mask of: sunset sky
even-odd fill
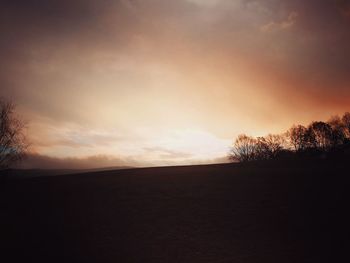
[[[342,0],[148,0],[3,0],[0,11],[0,96],[13,101],[17,105],[18,113],[28,121],[28,134],[31,144],[32,157],[26,161],[26,167],[59,168],[85,168],[126,165],[137,166],[222,162],[234,138],[241,132],[256,136],[285,131],[294,123],[306,124],[313,120],[327,120],[330,116],[350,110],[350,1]]]

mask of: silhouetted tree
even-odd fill
[[[285,137],[282,135],[276,135],[270,134],[265,137],[258,137],[257,140],[256,145],[257,143],[256,152],[255,156],[256,155],[255,159],[260,160],[272,159],[276,159],[277,158],[279,153],[284,149],[285,143]]]
[[[309,144],[308,133],[308,129],[305,127],[301,125],[297,125],[290,128],[290,129],[287,133],[287,137],[292,148],[294,150],[297,152],[303,151],[307,148]]]
[[[330,125],[324,122],[318,121],[317,122],[313,122],[309,127],[309,136],[312,136],[312,143],[315,148],[325,151],[328,149],[332,146],[332,129]]]
[[[342,120],[342,122],[344,126],[345,131],[345,135],[348,140],[350,139],[350,113],[348,112],[347,112],[343,115]]]
[[[342,117],[334,116],[329,119],[328,122],[317,121],[313,122],[307,127],[300,125],[295,125],[290,128],[289,131],[282,135],[274,135],[270,134],[264,137],[254,138],[243,134],[238,136],[230,152],[230,159],[233,160],[243,162],[255,160],[269,160],[279,158],[288,159],[293,158],[294,153],[298,153],[299,157],[313,158],[326,157],[332,158],[346,155],[350,150],[350,113],[346,112]]]
[[[256,146],[255,148],[254,159],[257,160],[266,160],[270,159],[271,153],[270,155],[270,150],[266,141],[264,137],[257,137],[256,141],[255,142]]]
[[[244,135],[246,134],[242,134],[237,137],[237,138],[234,143],[229,155],[229,158],[233,161],[245,162],[254,160],[255,158],[256,149],[257,145],[257,140],[250,136]]]
[[[2,170],[8,168],[12,164],[22,158],[28,146],[24,132],[25,127],[24,122],[19,119],[15,114],[15,106],[11,102],[7,102],[3,100],[0,100],[0,169]]]
[[[346,128],[342,120],[339,116],[334,116],[330,118],[327,123],[329,124],[332,130],[331,141],[332,147],[336,147],[340,145],[344,144],[344,143],[346,139]]]

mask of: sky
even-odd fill
[[[350,0],[176,0],[2,0],[0,4],[0,96],[16,103],[18,114],[28,122],[28,137],[31,143],[31,156],[25,163],[26,168],[89,168],[105,166],[145,166],[223,162],[235,136],[242,133],[257,136],[283,132],[296,123],[306,124],[313,120],[325,120],[331,116],[350,110]]]

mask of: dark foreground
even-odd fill
[[[235,165],[223,165],[157,168],[114,171],[75,175],[9,180],[0,182],[0,238],[1,262],[237,262],[279,262],[349,262],[350,240],[350,218],[347,213],[350,207],[350,174],[346,162],[322,162],[321,164],[281,163],[250,164],[245,166]]]

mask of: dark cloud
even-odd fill
[[[326,78],[333,77],[332,81],[338,81],[338,77],[349,82],[347,71],[348,73],[350,69],[350,58],[349,45],[350,47],[349,21],[345,20],[340,9],[344,8],[349,2],[347,1],[313,1],[293,1],[288,5],[299,11],[298,28],[297,33],[304,43],[300,41],[301,49],[299,56],[301,61],[305,61],[305,59],[309,59],[309,63],[305,62],[315,70],[321,70]]]
[[[12,1],[1,1],[1,15],[2,27],[6,29],[9,35],[15,37],[21,37],[25,36],[32,37],[39,37],[39,34],[48,34],[53,38],[65,36],[72,34],[87,32],[88,29],[93,30],[99,29],[101,25],[101,19],[112,7],[116,16],[121,16],[125,11],[120,1],[108,1],[78,0],[71,1],[65,0],[16,0]],[[24,34],[22,36],[14,35],[20,31]],[[50,37],[48,36],[42,35],[42,37]]]
[[[350,17],[350,1],[348,0],[338,0],[337,3],[340,13],[344,16],[345,19],[349,19]]]
[[[57,80],[50,76],[51,83],[47,83],[44,76],[36,76],[32,73],[33,80],[29,87],[25,87],[10,76],[29,73],[34,64],[63,63],[66,68],[72,67],[81,69],[82,73],[88,74],[91,55],[97,52],[104,52],[108,54],[138,52],[146,42],[151,46],[150,55],[155,52],[158,60],[163,60],[162,49],[165,56],[174,51],[178,45],[181,52],[192,52],[196,59],[205,56],[215,56],[215,49],[234,57],[237,52],[251,60],[255,59],[258,63],[274,65],[272,69],[284,70],[301,78],[318,79],[327,93],[333,84],[343,90],[349,80],[350,60],[349,48],[350,40],[348,30],[349,20],[343,18],[349,8],[349,1],[341,0],[279,1],[275,0],[257,1],[215,1],[215,5],[201,4],[197,1],[135,1],[121,0],[109,1],[77,0],[73,1],[63,0],[30,0],[2,1],[0,24],[2,33],[0,44],[3,61],[1,65],[1,86],[13,89],[14,97],[29,97],[35,88],[41,93],[55,94],[60,85],[74,85],[68,74],[56,72]],[[259,34],[257,30],[265,25],[290,25],[286,31],[272,34]],[[43,108],[49,108],[45,101],[38,99],[34,92],[33,99],[39,110]],[[51,105],[51,110],[62,112],[61,106]],[[290,22],[290,14],[297,14]],[[46,83],[45,90],[38,88]]]

